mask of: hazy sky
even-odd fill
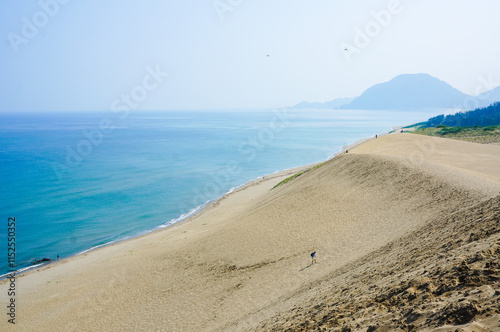
[[[401,73],[428,73],[471,95],[500,84],[500,1],[496,0],[311,0],[84,0],[1,0],[0,5],[0,34],[3,39],[0,54],[0,111],[37,110],[106,110],[113,108],[152,109],[272,108],[293,105],[303,100],[322,101],[358,95],[374,84],[386,81]]]

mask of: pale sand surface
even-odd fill
[[[472,318],[492,330],[496,313],[488,309],[498,303],[499,282],[488,278],[471,286],[486,287],[484,299],[479,296],[445,292],[436,295],[432,305],[426,304],[423,283],[414,282],[416,271],[427,271],[425,277],[446,280],[449,265],[450,285],[455,285],[455,261],[442,254],[456,252],[457,262],[475,254],[485,257],[470,263],[469,270],[483,268],[475,266],[483,261],[495,276],[495,261],[484,261],[498,257],[498,218],[498,195],[500,191],[500,146],[477,144],[409,134],[395,134],[368,141],[277,188],[272,187],[293,172],[265,177],[227,196],[187,221],[159,231],[62,261],[18,278],[16,331],[197,331],[292,329],[297,330],[339,329],[343,327],[365,331],[370,326],[393,324],[402,330],[410,330],[410,325],[433,328],[447,324],[458,326],[460,322],[435,318],[426,325],[424,318],[432,314],[430,310],[447,312],[446,305],[482,300],[485,310]],[[391,288],[414,287],[416,296],[393,298]],[[408,311],[420,299],[425,302],[416,319],[408,319]],[[378,308],[377,296],[384,296],[386,289],[389,293],[384,301],[395,303]],[[470,216],[480,215],[485,221],[484,227],[476,225]],[[318,264],[310,266],[310,253],[317,250]],[[11,328],[4,317],[0,323],[0,330]],[[466,245],[458,240],[461,235],[474,240]],[[0,286],[2,297],[8,292],[4,281]],[[456,238],[448,249],[439,246]],[[475,238],[470,233],[486,235]]]
[[[384,136],[382,140],[376,139],[371,140],[350,150],[349,153],[367,153],[388,156],[394,156],[415,163],[431,162],[447,168],[455,168],[498,183],[500,180],[500,167],[494,167],[500,165],[500,153],[498,153],[498,146],[490,144],[462,144],[462,141],[448,139],[421,135],[403,134],[395,134]]]

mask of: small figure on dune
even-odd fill
[[[348,153],[348,150],[346,150],[345,153]]]
[[[378,135],[375,135],[376,140],[378,137]]]
[[[316,263],[316,251],[315,251],[311,253],[312,263],[312,264]]]

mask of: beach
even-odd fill
[[[402,330],[499,330],[500,268],[499,264],[500,242],[500,146],[474,143],[410,134],[390,134],[364,142],[315,167],[307,166],[274,174],[254,181],[209,205],[201,212],[173,226],[66,259],[16,277],[16,331],[178,331],[317,330],[375,331]],[[301,175],[273,189],[278,183],[296,173],[305,171]],[[0,294],[7,295],[8,283],[6,279],[0,283]],[[12,328],[5,317],[0,323],[0,330]],[[310,254],[317,251],[317,264],[311,264]]]

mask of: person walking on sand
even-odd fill
[[[316,251],[315,251],[311,253],[312,263],[312,264],[316,263]]]

